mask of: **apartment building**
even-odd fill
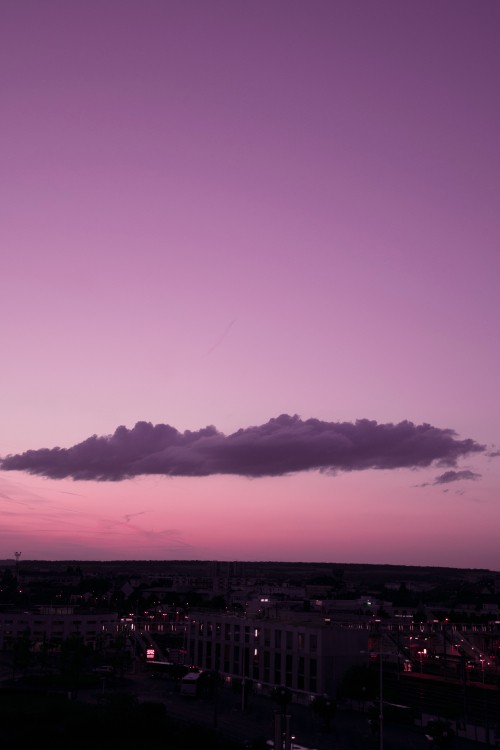
[[[274,619],[199,612],[190,615],[187,631],[187,642],[189,658],[192,664],[204,669],[218,671],[229,682],[243,678],[252,680],[255,689],[268,694],[275,687],[284,685],[292,691],[295,701],[306,702],[316,695],[335,694],[345,672],[352,665],[366,662],[368,646],[368,633],[366,629],[355,625],[351,627],[325,621],[321,616],[315,617],[311,614],[297,619],[290,613],[289,619]]]
[[[14,642],[28,632],[31,642],[47,642],[58,643],[72,636],[79,636],[87,643],[91,643],[107,635],[113,635],[117,632],[118,620],[118,613],[106,612],[86,612],[70,606],[59,607],[40,607],[35,610],[22,612],[16,611],[8,611],[0,612],[0,650],[7,650],[11,648]]]

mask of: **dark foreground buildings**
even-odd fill
[[[0,659],[5,664],[2,674],[4,688],[15,673],[17,681],[32,680],[64,668],[70,651],[82,674],[105,676],[104,668],[122,676],[143,671],[152,662],[175,665],[177,677],[183,670],[198,669],[215,676],[223,687],[265,696],[285,687],[293,703],[310,707],[325,696],[359,710],[380,701],[379,684],[383,686],[383,704],[388,717],[395,706],[405,709],[405,718],[424,725],[434,719],[449,721],[457,734],[493,744],[500,735],[499,669],[500,643],[500,591],[497,574],[486,571],[464,571],[386,566],[325,566],[301,564],[228,564],[191,562],[40,563],[25,561],[17,567],[6,563],[0,585]],[[81,643],[81,651],[67,648]]]

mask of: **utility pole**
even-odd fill
[[[365,651],[361,651],[362,654],[368,653],[372,656],[378,656],[379,662],[379,750],[384,750],[384,736],[383,732],[384,726],[383,699],[383,657],[391,655],[390,652],[374,651],[367,652]]]
[[[275,689],[275,699],[281,709],[275,711],[274,734],[274,746],[275,750],[291,750],[291,716],[287,709],[292,697],[291,691],[285,685]]]
[[[379,651],[379,694],[380,698],[379,713],[379,744],[380,750],[383,750],[384,743],[383,728],[383,666],[383,653]]]

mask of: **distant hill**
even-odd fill
[[[204,577],[209,576],[264,579],[272,581],[286,581],[301,583],[317,578],[325,577],[342,578],[347,586],[369,586],[381,583],[392,584],[404,581],[411,581],[435,585],[449,584],[454,581],[474,581],[482,578],[495,576],[496,572],[486,569],[453,568],[449,567],[343,563],[327,563],[255,561],[146,560],[87,561],[71,560],[62,561],[20,560],[19,567],[24,571],[32,569],[61,570],[78,567],[85,575],[101,575],[106,576],[127,575]],[[0,567],[14,567],[15,560],[0,561]]]

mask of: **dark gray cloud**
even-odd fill
[[[180,432],[170,425],[139,422],[131,429],[120,425],[112,435],[99,437],[95,435],[69,448],[45,448],[5,457],[0,462],[2,470],[18,470],[53,478],[71,477],[76,480],[117,481],[141,475],[189,476],[198,477],[219,474],[229,474],[250,477],[275,476],[311,470],[331,472],[425,467],[434,464],[453,467],[459,457],[484,451],[485,447],[470,439],[459,440],[453,430],[436,428],[428,424],[416,425],[408,421],[383,424],[364,419],[353,422],[326,422],[316,419],[302,420],[298,417],[284,414],[262,425],[241,429],[227,436],[210,426],[200,430]]]
[[[438,476],[431,482],[427,482],[416,486],[423,487],[447,484],[462,480],[477,480],[481,478],[481,474],[468,470],[449,470]],[[444,490],[442,491],[446,492],[449,490]]]
[[[436,477],[433,483],[434,485],[446,484],[457,481],[462,480],[477,480],[481,478],[481,474],[468,470],[463,470],[459,471],[449,470],[440,475]]]

